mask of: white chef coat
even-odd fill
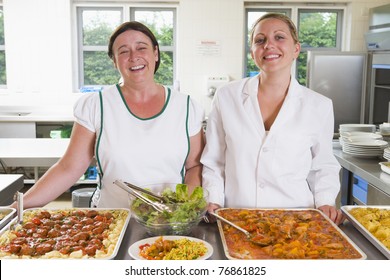
[[[326,97],[300,85],[295,79],[291,79],[288,93],[277,117],[268,133],[265,130],[257,98],[259,76],[232,82],[220,88],[214,97],[212,109],[208,118],[206,130],[206,146],[202,156],[203,170],[203,187],[208,189],[210,201],[226,207],[316,207],[324,205],[333,205],[340,188],[339,176],[340,166],[333,155],[332,144],[334,121],[332,101]]]
[[[133,114],[126,104],[118,85],[105,88],[102,93],[91,93],[81,97],[75,106],[74,111],[77,122],[96,134],[95,152],[100,176],[100,184],[92,199],[92,206],[105,207],[129,207],[128,194],[112,183],[118,179],[142,186],[165,183],[183,183],[185,172],[184,165],[189,152],[190,137],[198,133],[202,128],[202,122],[204,118],[204,109],[187,95],[165,88],[166,99],[164,107],[161,112],[150,118],[140,118]]]

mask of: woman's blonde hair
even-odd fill
[[[258,23],[262,21],[263,20],[271,18],[280,20],[284,22],[288,25],[289,29],[295,44],[299,42],[297,29],[295,25],[289,17],[283,14],[279,13],[267,13],[256,20],[252,27],[250,35],[250,40],[249,45],[251,46],[253,41],[254,31],[254,30]]]

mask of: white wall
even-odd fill
[[[72,0],[3,0],[5,27],[8,89],[0,91],[0,105],[73,105],[79,94],[72,91],[72,49],[74,44],[72,34]],[[240,79],[243,73],[244,33],[244,0],[178,0],[178,75],[181,91],[190,94],[199,101],[208,112],[211,100],[205,96],[207,76],[228,75],[233,79]],[[352,0],[348,1],[335,0],[331,2],[348,2],[347,15],[348,32],[347,37],[348,42],[345,49],[353,51],[365,50],[363,34],[368,30],[368,8],[378,6],[389,3],[389,1],[371,0]],[[204,39],[218,43],[219,51],[216,55],[207,56],[201,55],[198,49],[199,45]],[[325,1],[309,0],[300,2],[320,3]],[[282,2],[297,2],[288,0]]]

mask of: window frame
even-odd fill
[[[83,24],[82,13],[85,11],[99,11],[97,10],[106,11],[121,11],[121,17],[120,21],[123,22],[124,20],[123,9],[120,7],[104,7],[96,6],[98,7],[88,6],[79,6],[76,10],[76,15],[77,21],[76,19],[77,33],[77,74],[78,72],[77,79],[77,89],[78,89],[84,86],[103,86],[101,85],[84,85],[84,51],[103,51],[107,53],[107,49],[108,45],[90,46],[85,46],[83,43]]]
[[[3,34],[4,40],[4,45],[1,45],[0,43],[0,52],[4,52],[5,64],[4,72],[5,74],[5,82],[4,84],[0,84],[0,89],[6,89],[7,87],[7,71],[6,60],[6,56],[5,39],[5,34]],[[4,19],[4,12],[2,2],[0,2],[0,10],[2,11],[3,17],[3,21]],[[4,22],[3,23],[4,25]]]
[[[306,48],[302,47],[300,53],[304,53],[310,50],[327,51],[341,51],[345,49],[346,43],[345,36],[348,31],[346,27],[346,12],[347,6],[343,3],[338,4],[320,3],[319,4],[313,3],[308,4],[302,3],[296,3],[295,5],[292,3],[279,3],[279,5],[275,5],[271,3],[263,2],[253,3],[253,2],[245,6],[245,11],[244,36],[245,41],[243,71],[243,77],[247,77],[247,73],[246,73],[248,61],[247,60],[247,55],[249,51],[249,43],[247,39],[249,34],[250,30],[247,30],[248,22],[248,12],[252,12],[256,11],[263,12],[283,12],[290,11],[287,13],[297,27],[299,34],[299,18],[300,12],[337,12],[337,24],[336,47],[332,48]],[[292,67],[292,75],[298,79],[298,62],[295,60]]]
[[[178,10],[177,5],[167,4],[139,4],[135,3],[131,4],[124,4],[106,3],[104,4],[78,3],[74,5],[74,15],[75,19],[73,29],[75,43],[73,45],[74,62],[73,87],[75,91],[79,91],[79,89],[85,86],[107,86],[105,85],[84,85],[84,57],[83,53],[85,50],[92,51],[103,51],[107,52],[108,45],[104,46],[83,46],[83,35],[82,12],[86,10],[121,10],[121,22],[132,20],[134,20],[135,11],[173,11],[173,46],[160,46],[160,51],[163,52],[167,51],[172,52],[173,68],[173,84],[175,80],[177,71],[177,14]],[[169,87],[174,85],[165,85]]]

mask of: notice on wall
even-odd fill
[[[203,56],[217,56],[221,54],[221,46],[219,42],[218,41],[210,40],[202,40],[197,44],[196,51],[197,54]]]

